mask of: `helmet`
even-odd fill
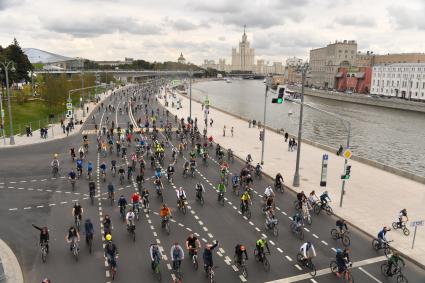
[[[111,234],[107,234],[105,237],[105,238],[107,241],[111,241],[112,239],[112,238]]]
[[[241,245],[240,248],[241,251],[245,251],[246,249],[244,245]]]
[[[54,157],[57,158],[58,156],[57,152],[56,154],[55,152]]]
[[[328,194],[328,191],[324,191],[324,194]]]
[[[339,248],[336,249],[336,254],[338,254],[342,253],[342,250]]]

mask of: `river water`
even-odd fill
[[[421,113],[370,106],[350,103],[308,96],[305,96],[305,102],[321,109],[340,115],[351,122],[351,136],[350,147],[355,155],[380,162],[387,165],[413,173],[420,176],[425,176],[425,114]],[[207,95],[211,105],[252,120],[253,119],[263,121],[264,97],[265,87],[262,81],[254,80],[233,80],[231,84],[224,81],[214,81],[200,82],[192,85],[192,96],[203,101]],[[304,107],[303,137],[336,148],[341,144],[345,146],[347,138],[347,132],[344,126],[335,118],[308,108]],[[278,129],[282,128],[292,134],[296,134],[298,130],[299,112],[299,105],[285,101],[282,105],[270,103],[274,94],[269,93],[267,108],[267,125]],[[287,114],[293,112],[292,116]]]

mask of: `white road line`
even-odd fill
[[[310,230],[309,229],[304,227],[304,230],[308,232],[310,232]]]
[[[209,238],[213,238],[213,235],[210,233],[208,233]]]
[[[291,257],[287,256],[284,257],[286,257],[288,261],[292,262],[293,261]]]
[[[240,280],[243,282],[247,282],[247,281],[243,275],[239,275]]]
[[[302,268],[297,264],[295,264],[295,266],[298,270],[302,270]]]
[[[328,243],[322,240],[321,242],[325,245],[326,245],[327,247]]]
[[[314,237],[318,239],[319,237],[315,234],[313,232],[312,236],[313,234],[313,238]]]
[[[309,280],[313,283],[318,283],[315,279],[312,278]]]
[[[14,211],[18,210],[18,208],[10,208],[9,211]]]
[[[31,209],[31,207],[25,207],[22,209],[26,210]]]
[[[55,206],[57,204],[51,203],[53,204],[49,204],[49,206]]]
[[[39,206],[36,207],[38,208],[43,208],[44,206],[43,205],[39,205]]]
[[[255,224],[251,221],[249,221],[249,224],[252,226]]]
[[[271,240],[268,241],[274,246],[276,244]]]
[[[283,250],[279,248],[276,249],[281,253],[283,253]]]
[[[260,229],[257,227],[255,227],[255,230],[259,232],[260,232]]]
[[[67,202],[68,201],[64,201],[60,202],[60,204],[66,204]]]
[[[360,270],[371,278],[375,281],[379,283],[381,283],[383,282],[379,280],[371,274],[365,270],[361,267],[357,268]]]
[[[199,225],[203,226],[204,225],[202,221],[198,221]]]

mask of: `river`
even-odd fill
[[[425,176],[425,114],[421,113],[370,106],[350,103],[308,96],[305,96],[305,102],[319,108],[340,115],[351,122],[352,131],[350,145],[354,155],[377,161],[386,165],[407,171],[420,176]],[[224,81],[209,81],[196,83],[192,87],[192,97],[202,100],[208,95],[211,105],[247,118],[263,121],[263,114],[265,86],[262,81],[254,80],[233,80],[231,84]],[[341,144],[346,145],[347,132],[344,126],[335,118],[308,108],[304,107],[303,137],[336,148]],[[285,101],[282,105],[271,103],[272,96],[277,96],[269,92],[267,108],[267,125],[278,129],[282,128],[292,134],[296,134],[298,130],[299,112],[299,105]],[[287,114],[293,112],[292,116]]]

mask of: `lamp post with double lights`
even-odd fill
[[[15,144],[14,137],[13,126],[12,119],[12,115],[10,97],[10,92],[9,85],[8,72],[9,70],[13,72],[17,71],[16,70],[13,61],[3,61],[5,62],[0,62],[0,70],[1,72],[2,67],[5,72],[6,84],[6,88],[8,103],[9,120],[10,132],[10,145],[14,145]],[[2,122],[4,118],[5,117],[2,117]],[[4,131],[4,126],[3,129]]]

